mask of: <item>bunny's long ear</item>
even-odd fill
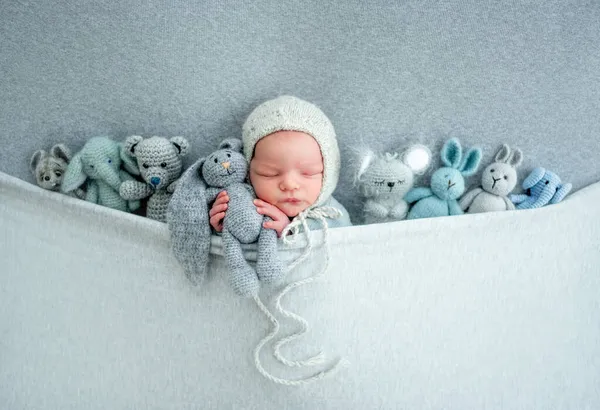
[[[502,162],[507,163],[511,155],[511,151],[509,146],[507,144],[503,144],[499,151],[498,152],[495,157],[495,161],[498,162]]]
[[[41,160],[47,156],[47,153],[43,150],[39,150],[35,152],[34,153],[30,160],[30,168],[31,172],[35,175],[35,173],[37,166],[40,162]]]
[[[83,165],[80,154],[76,154],[71,160],[68,165],[61,184],[61,191],[64,193],[68,193],[75,190],[83,184],[87,180],[87,175],[83,171]]]
[[[512,167],[516,168],[520,166],[523,160],[523,154],[521,150],[517,148],[511,154],[507,161]]]
[[[202,171],[203,166],[206,161],[206,157],[202,157],[204,158],[200,158],[197,162],[197,171],[198,175],[201,180],[204,180],[203,176]]]
[[[546,170],[545,169],[541,167],[537,167],[530,173],[528,177],[524,180],[522,185],[523,189],[529,189],[531,188],[539,182],[544,176],[546,172]]]
[[[452,138],[444,144],[441,153],[441,158],[443,163],[448,167],[454,168],[458,169],[461,161],[462,155],[462,148],[458,139],[456,138]]]
[[[467,153],[459,169],[460,173],[464,176],[470,176],[476,173],[478,167],[482,158],[482,153],[481,149],[477,148],[471,148]]]
[[[427,147],[423,145],[418,144],[410,147],[406,150],[402,157],[402,161],[412,170],[414,174],[418,175],[422,175],[429,167],[431,163],[431,152]]]
[[[71,150],[64,144],[56,144],[51,148],[50,153],[50,154],[54,156],[62,159],[67,163],[71,160],[72,156]]]
[[[242,140],[235,138],[228,138],[224,140],[219,144],[218,149],[230,149],[238,152],[242,152],[243,145]]]

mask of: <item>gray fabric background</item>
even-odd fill
[[[550,168],[578,188],[600,180],[600,3],[593,1],[519,1],[485,2],[466,0],[388,2],[384,1],[287,1],[265,0],[249,3],[216,0],[64,1],[47,2],[5,1],[0,2],[0,143],[0,170],[33,183],[27,163],[33,151],[63,140],[76,150],[90,137],[104,133],[121,139],[130,134],[187,136],[193,144],[192,154],[186,158],[186,166],[212,148],[220,138],[241,135],[241,125],[255,104],[286,92],[317,103],[331,118],[339,134],[345,170],[336,196],[355,214],[359,203],[351,186],[352,148],[365,144],[377,149],[397,149],[412,140],[428,143],[436,154],[448,135],[459,136],[468,145],[481,144],[487,163],[503,141],[521,147],[525,155],[523,173],[538,165]]]

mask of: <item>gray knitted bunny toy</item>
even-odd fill
[[[147,217],[162,222],[166,222],[168,204],[174,191],[182,169],[182,157],[186,155],[189,149],[188,141],[182,137],[174,137],[170,139],[156,136],[146,139],[140,136],[130,136],[125,141],[125,148],[132,157],[136,158],[140,173],[145,183],[133,180],[122,182],[119,192],[121,197],[128,200],[137,200],[149,197],[147,205]]]
[[[489,165],[483,172],[482,177],[481,186],[470,191],[460,199],[459,204],[462,210],[468,213],[478,213],[510,210],[514,210],[516,206],[508,199],[508,194],[513,190],[517,183],[517,173],[516,169],[522,162],[523,156],[521,150],[517,148],[512,153],[510,147],[506,144],[504,144],[495,156],[495,162]]]
[[[238,139],[226,139],[219,145],[219,149],[194,165],[198,176],[203,179],[206,187],[204,193],[207,204],[213,203],[220,191],[226,190],[230,199],[223,224],[222,239],[225,257],[228,265],[230,285],[238,295],[246,297],[257,296],[261,282],[267,284],[280,281],[284,275],[283,265],[277,257],[277,233],[271,229],[262,229],[266,218],[257,212],[253,200],[255,196],[252,187],[245,182],[248,170],[248,164],[241,152],[243,143]],[[169,206],[169,227],[185,226],[181,223],[186,219],[199,219],[208,226],[208,215],[198,215],[183,201],[174,197],[175,202]],[[245,260],[241,244],[258,242],[256,270]],[[186,249],[180,249],[177,258],[184,266],[189,266],[188,260],[197,256],[188,254]],[[209,249],[201,242],[210,241],[210,235],[206,237],[199,235],[193,240],[199,242],[193,248],[200,249]],[[186,173],[176,191],[185,189],[189,184],[187,179],[194,176]],[[173,240],[179,242],[177,231],[171,229]],[[205,259],[198,259],[202,264]]]
[[[48,153],[44,150],[38,150],[32,156],[30,162],[30,168],[36,180],[38,186],[51,191],[60,191],[62,180],[72,156],[70,149],[65,144],[55,144]],[[85,191],[79,188],[69,194],[82,200],[85,196]]]
[[[400,157],[398,153],[386,153],[378,156],[369,150],[363,157],[356,178],[359,191],[366,200],[364,204],[364,220],[366,224],[397,221],[405,218],[408,211],[408,205],[403,197],[413,187],[414,174],[422,174],[430,164],[431,156],[430,150],[421,145],[414,145],[407,149]]]

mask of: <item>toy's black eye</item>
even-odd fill
[[[112,161],[111,159],[108,159],[108,162],[109,164],[113,162]]]
[[[94,167],[94,165],[89,165],[89,167],[93,169]]]
[[[44,179],[45,181],[49,181],[50,179],[50,177],[49,176],[45,176]]]
[[[508,178],[505,174],[504,179],[507,180],[508,180]]]
[[[549,183],[549,181],[547,181],[546,180],[545,185],[548,185]]]
[[[59,177],[63,174],[59,171],[55,171],[55,175],[58,177]]]
[[[214,163],[218,163],[218,159],[216,158],[214,158]]]
[[[162,168],[166,168],[167,166],[168,165],[164,162],[163,162],[160,164]]]
[[[402,180],[398,180],[397,182],[398,184],[402,184],[406,181]]]
[[[143,163],[142,165],[145,169],[149,168],[149,165],[147,163]]]
[[[495,172],[495,169],[491,169],[490,171],[491,173]]]

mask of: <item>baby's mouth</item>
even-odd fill
[[[296,204],[302,202],[299,199],[295,198],[287,198],[282,201],[282,202],[287,203]]]

